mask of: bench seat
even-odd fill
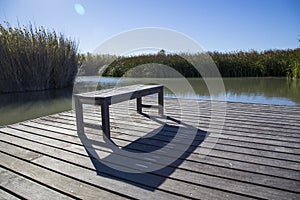
[[[82,104],[98,105],[101,106],[102,128],[104,134],[102,135],[109,139],[110,139],[110,132],[109,111],[109,107],[110,105],[133,99],[137,99],[137,112],[142,114],[142,107],[148,107],[142,104],[142,97],[153,94],[158,93],[158,110],[160,115],[163,115],[163,85],[147,85],[139,84],[137,85],[133,85],[116,88],[96,91],[78,94],[74,95],[75,104],[76,120],[78,134],[84,133],[83,110]]]

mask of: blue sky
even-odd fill
[[[297,40],[300,36],[300,0],[294,0],[177,0],[69,0],[0,0],[0,19],[2,23],[5,19],[12,25],[16,25],[18,20],[21,24],[28,24],[29,21],[37,25],[41,25],[47,28],[53,28],[58,31],[79,41],[79,46],[80,52],[91,52],[104,41],[121,32],[133,29],[147,27],[157,27],[171,29],[178,31],[190,37],[196,41],[205,49],[211,51],[223,51],[248,50],[252,49],[257,50],[275,49],[298,48],[300,44]]]

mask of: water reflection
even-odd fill
[[[18,93],[4,94],[0,94],[0,125],[10,124],[35,118],[42,116],[48,115],[72,109],[72,88],[64,88],[66,89],[53,90],[34,92]]]
[[[300,81],[296,80],[292,81],[285,78],[230,78],[224,79],[227,95],[229,100],[236,101],[259,103],[270,104],[293,105],[300,105],[300,94],[299,90],[300,86]]]
[[[225,78],[223,79],[226,91],[226,97],[227,101],[238,102],[260,103],[267,104],[292,105],[300,105],[300,94],[299,90],[300,86],[300,80],[294,80],[292,81],[285,78]],[[149,82],[149,80],[138,78],[131,79],[129,78],[126,79],[101,77],[81,77],[82,88],[86,91],[95,90],[95,88],[102,89],[114,87],[116,85],[126,85]],[[164,81],[176,86],[179,89],[176,92],[178,98],[200,99],[209,100],[211,99],[211,95],[214,95],[216,100],[221,95],[217,90],[210,94],[203,79],[193,78],[188,79],[195,92],[196,95],[187,93],[182,87],[177,79],[171,78],[173,79],[164,79]],[[166,97],[175,97],[173,93],[166,88],[165,93]],[[208,80],[209,84],[213,84],[214,78]],[[157,79],[151,79],[154,84]]]
[[[6,94],[0,94],[0,125],[10,124],[42,116],[69,110],[72,108],[72,88],[68,88],[64,89],[44,91],[40,92],[33,92]],[[291,81],[284,78],[225,78],[223,79],[226,91],[226,101],[271,104],[290,105],[300,105],[300,94],[299,90],[300,86],[300,80]],[[96,88],[100,89],[111,88],[117,85],[128,85],[132,84],[143,83],[146,79],[132,79],[128,78],[126,79],[101,77],[78,77],[76,84],[77,93],[80,92],[94,91]],[[164,81],[175,86],[176,90],[177,98],[202,99],[210,100],[211,98],[205,83],[202,79],[188,79],[191,85],[194,89],[196,95],[187,93],[182,87],[177,79],[164,79]],[[165,96],[170,97],[175,97],[171,90],[165,89]],[[213,94],[216,98],[220,95],[216,90]],[[156,83],[155,78],[150,81]],[[214,81],[212,78],[210,81]]]

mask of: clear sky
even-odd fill
[[[47,28],[54,29],[79,41],[79,46],[80,52],[91,52],[104,41],[121,32],[137,28],[150,27],[156,27],[172,29],[180,32],[192,38],[196,41],[206,50],[215,51],[256,50],[296,48],[300,46],[298,39],[300,39],[300,0],[0,0],[0,19],[2,23],[5,19],[12,25],[16,25],[18,20],[21,25],[26,24],[30,21],[37,25],[41,25]]]

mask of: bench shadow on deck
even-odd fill
[[[193,127],[166,115],[166,119],[171,120],[178,124],[184,124],[187,128],[180,127],[177,125],[170,125],[161,121],[155,117],[152,116],[151,119],[161,124],[160,127],[153,130],[142,137],[133,141],[129,144],[121,148],[126,151],[130,152],[139,153],[150,153],[160,149],[167,145],[173,139],[180,128],[187,131],[193,129],[197,131],[196,136],[192,138],[192,142],[185,151],[183,151],[181,156],[168,165],[157,170],[149,172],[145,172],[141,171],[137,173],[132,173],[115,169],[115,168],[110,167],[111,165],[104,164],[109,160],[110,155],[104,159],[96,158],[95,159],[96,149],[90,146],[86,147],[85,143],[94,144],[98,145],[102,147],[107,147],[107,143],[104,142],[92,141],[86,137],[80,138],[95,168],[97,175],[109,178],[113,178],[117,180],[125,182],[141,188],[153,191],[163,183],[181,164],[186,158],[190,156],[194,151],[204,140],[208,136],[208,132]],[[139,163],[142,163],[146,168],[149,163],[150,162],[140,157]],[[161,140],[161,136],[166,136],[166,132],[171,132],[175,133],[171,136],[165,137],[167,140]],[[154,174],[158,174],[161,176],[156,176],[156,178],[151,177],[149,173]],[[144,113],[141,113],[142,116],[150,119],[150,116]],[[155,145],[153,145],[153,141],[155,141]],[[164,157],[159,158],[164,160]],[[118,162],[117,160],[114,161]],[[132,181],[125,181],[130,180]]]
[[[149,108],[144,110],[148,115],[141,115],[136,112],[136,101],[132,100],[123,105],[115,105],[111,107],[111,138],[119,146],[130,153],[153,153],[153,159],[149,163],[162,165],[162,161],[171,158],[177,158],[159,170],[143,173],[130,173],[123,170],[116,170],[112,165],[106,165],[113,155],[102,137],[102,131],[92,127],[86,127],[86,139],[79,136],[77,131],[75,114],[73,110],[2,127],[0,129],[0,199],[150,199],[214,199],[219,200],[230,199],[300,199],[300,107],[238,103],[227,103],[226,113],[224,126],[220,126],[222,116],[219,112],[215,114],[216,123],[211,123],[211,101],[198,101],[200,113],[195,113],[193,106],[184,113],[184,119],[176,99],[165,98],[165,113],[168,118],[162,118],[157,115],[157,110]],[[101,109],[97,107],[86,107],[85,122],[99,126],[101,122]],[[186,130],[177,133],[178,129],[186,126],[183,122],[190,124],[197,132],[196,137],[188,142],[190,131]],[[177,151],[190,142],[189,148],[182,152],[181,156],[175,157],[165,153],[163,148]],[[111,163],[116,165],[124,164],[124,159],[133,160],[131,156],[123,156],[117,152],[118,159]],[[153,105],[158,99],[150,97],[145,99],[145,103]],[[190,105],[190,100],[182,99],[182,105]],[[93,150],[100,154],[100,161],[93,155]],[[135,158],[142,163],[143,159]],[[202,156],[206,150],[210,152]],[[84,143],[89,141],[91,146]]]

